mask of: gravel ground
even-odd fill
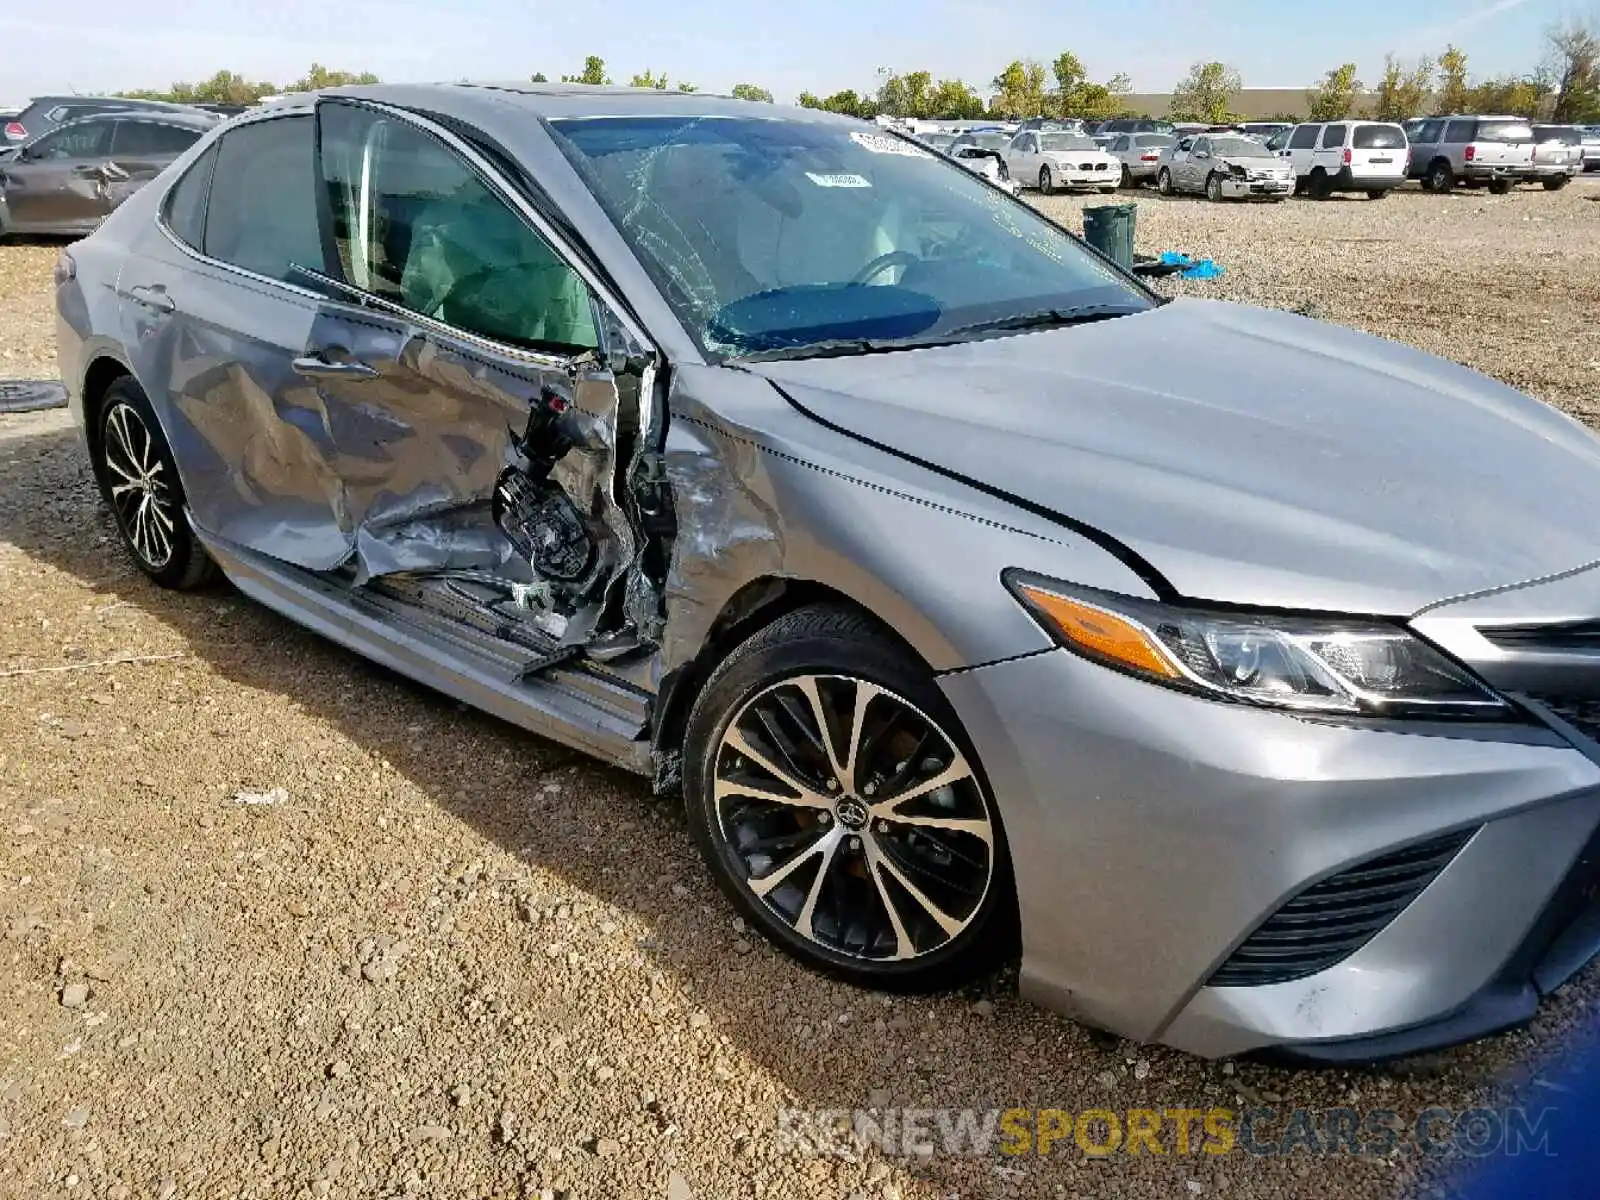
[[[1600,977],[1593,971],[1559,994],[1531,1030],[1378,1071],[1293,1072],[1200,1060],[1108,1039],[1018,1002],[1008,974],[967,995],[889,1000],[821,980],[745,934],[712,888],[673,805],[652,800],[643,784],[450,703],[324,643],[227,591],[179,597],[153,589],[125,563],[64,413],[0,418],[0,1196],[23,1197],[674,1197],[1345,1197],[1388,1197],[1428,1177],[1406,1157],[1083,1156],[1068,1139],[1047,1156],[803,1158],[774,1136],[779,1108],[1154,1108],[1378,1106],[1411,1115],[1432,1104],[1461,1108],[1526,1087],[1567,1030],[1592,1014]],[[1591,419],[1600,414],[1600,334],[1584,320],[1600,309],[1600,188],[1562,192],[1226,207],[1140,196],[1139,249],[1213,256],[1228,274],[1189,292],[1298,308],[1450,355]],[[54,246],[0,246],[0,377],[53,371],[48,284]],[[1051,198],[1043,205],[1074,220],[1081,201]]]

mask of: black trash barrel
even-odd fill
[[[1134,202],[1090,207],[1084,210],[1084,236],[1088,244],[1130,271],[1134,262],[1134,241],[1137,207]]]

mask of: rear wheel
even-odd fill
[[[1568,184],[1570,177],[1566,175],[1545,178],[1542,182],[1544,189],[1548,191],[1558,191],[1564,188]]]
[[[1044,195],[1051,195],[1054,191],[1053,177],[1049,165],[1041,167],[1038,183],[1039,189]]]
[[[1491,180],[1488,184],[1488,189],[1492,195],[1503,195],[1507,194],[1513,189],[1513,180],[1505,178],[1497,178]]]
[[[1382,200],[1386,198],[1388,194],[1388,189],[1373,189],[1366,193],[1369,200]]]
[[[1207,198],[1212,202],[1221,203],[1224,199],[1221,177],[1215,173],[1207,176],[1205,191]]]
[[[146,395],[130,376],[113,381],[99,405],[91,463],[101,492],[112,511],[125,546],[139,568],[161,587],[182,590],[196,589],[216,577],[217,569],[189,527],[183,491],[174,461]]]
[[[1159,172],[1157,180],[1157,191],[1164,196],[1172,196],[1174,192],[1171,174],[1168,169],[1162,168]]]
[[[1136,185],[1130,170],[1125,163],[1121,168],[1119,186],[1125,189],[1133,189]]]
[[[1309,177],[1308,188],[1310,195],[1316,200],[1326,200],[1332,195],[1332,184],[1330,178],[1321,168],[1316,168]]]
[[[782,618],[738,647],[714,672],[696,702],[685,731],[685,795],[690,825],[720,887],[749,921],[778,946],[808,964],[861,986],[915,990],[955,986],[1004,959],[1015,945],[1015,893],[1001,823],[955,716],[926,668],[858,613],[830,606],[813,606]]]
[[[1436,193],[1447,193],[1453,188],[1455,181],[1453,170],[1448,162],[1442,159],[1436,161],[1429,167],[1425,180],[1429,190]]]

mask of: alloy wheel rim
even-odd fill
[[[156,449],[153,436],[138,411],[126,403],[117,403],[108,410],[104,424],[103,459],[110,476],[111,501],[126,539],[140,559],[153,570],[163,569],[172,559],[177,516],[166,474],[166,469]]]
[[[716,753],[713,794],[719,838],[754,898],[800,936],[836,954],[872,962],[904,961],[932,954],[962,935],[981,910],[994,876],[996,832],[987,798],[966,757],[944,729],[909,701],[880,685],[841,675],[801,675],[771,685],[746,702],[727,725]]]

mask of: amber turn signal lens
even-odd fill
[[[1090,655],[1114,662],[1142,673],[1168,679],[1180,679],[1180,672],[1142,629],[1121,617],[1105,610],[1046,591],[1024,585],[1018,589],[1039,612],[1048,617],[1066,640]]]

